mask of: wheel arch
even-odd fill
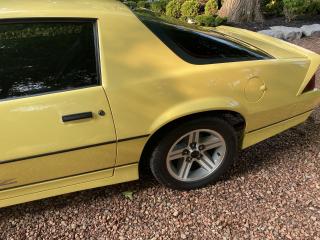
[[[154,147],[162,138],[166,133],[175,127],[184,122],[193,120],[198,118],[202,118],[215,117],[221,118],[229,123],[235,130],[237,132],[240,143],[239,145],[240,147],[243,138],[243,134],[246,127],[246,120],[244,116],[238,112],[230,110],[210,110],[212,111],[207,111],[196,113],[186,115],[175,119],[163,125],[152,133],[144,146],[140,159],[139,164],[139,171],[141,177],[141,172],[149,171],[149,160],[152,153]]]

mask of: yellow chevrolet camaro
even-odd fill
[[[185,190],[201,187],[218,179],[232,164],[239,151],[305,121],[320,101],[320,93],[315,86],[315,75],[320,63],[320,56],[312,52],[285,42],[245,30],[222,26],[209,30],[181,27],[136,14],[116,0],[68,1],[19,0],[15,1],[0,0],[0,177],[0,207],[7,206],[66,193],[138,179],[141,165],[146,164],[159,182],[171,188]]]

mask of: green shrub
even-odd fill
[[[134,9],[137,7],[137,3],[134,1],[128,1],[124,3],[129,7],[129,8]]]
[[[290,21],[301,15],[305,14],[308,8],[308,4],[306,0],[283,0],[284,6],[284,13],[286,17],[287,20]]]
[[[137,3],[137,7],[140,8],[148,8],[149,7],[149,3],[146,1],[140,1]]]
[[[207,15],[198,15],[197,17],[196,15],[195,21],[197,25],[209,27],[214,27],[215,25],[215,19],[217,19],[213,16]]]
[[[227,17],[221,17],[217,16],[215,19],[215,26],[217,26],[222,25],[222,24],[227,22]]]
[[[268,15],[279,16],[283,14],[283,0],[262,0],[262,10],[265,15]]]
[[[202,5],[203,7],[203,9],[208,0],[197,0],[201,7]]]
[[[168,2],[169,1],[163,0],[158,0],[160,1],[155,1],[150,4],[150,8],[153,12],[161,14],[164,14],[166,11],[166,6]]]
[[[286,17],[287,20],[290,21],[300,16],[307,15],[314,15],[320,13],[320,0],[283,0],[284,6],[284,13]]]
[[[182,4],[181,9],[181,17],[185,19],[189,18],[193,18],[197,16],[200,8],[200,5],[197,0],[188,0]]]
[[[320,13],[320,0],[307,0],[305,1],[307,5],[306,7],[305,14],[311,15],[315,15]]]
[[[227,18],[222,18],[218,16],[217,17],[209,15],[200,15],[195,18],[195,20],[197,25],[209,27],[213,27],[218,26],[226,22],[227,20]]]
[[[205,8],[205,14],[208,15],[216,15],[218,11],[218,5],[216,0],[210,0],[206,3]]]
[[[179,18],[181,17],[181,9],[183,2],[182,0],[173,0],[169,2],[166,7],[166,15],[170,17]]]

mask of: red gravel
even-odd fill
[[[0,209],[0,239],[316,239],[320,240],[320,111],[318,108],[310,119],[305,123],[246,150],[242,152],[239,160],[234,168],[221,182],[203,189],[187,192],[173,191],[161,186],[151,178],[137,182],[128,183],[75,193],[11,207]],[[320,38],[310,38],[295,42],[320,53]],[[131,190],[135,191],[132,201],[123,197],[122,191]]]

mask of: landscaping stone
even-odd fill
[[[276,30],[272,30],[268,29],[270,30],[263,30],[258,32],[262,34],[263,34],[277,38],[282,39],[284,39],[284,34],[280,31]]]
[[[292,27],[280,26],[276,26],[270,27],[270,29],[259,31],[259,33],[260,33],[271,36],[277,38],[291,41],[294,40],[302,38],[303,36],[312,37],[310,36],[316,37],[320,37],[320,24],[314,24],[310,25],[304,25],[300,28]]]
[[[300,39],[303,35],[303,32],[301,28],[292,27],[278,26],[274,26],[269,28],[272,30],[279,31],[281,31],[283,34],[283,39],[291,41],[290,40]]]
[[[312,36],[319,37],[320,37],[320,24],[314,24],[312,25],[305,25],[301,27],[301,31],[302,30],[304,35],[308,37]]]

